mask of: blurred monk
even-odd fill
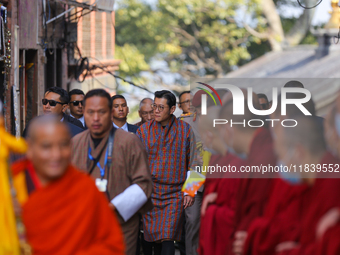
[[[233,115],[233,97],[226,98],[225,102],[220,113],[220,119],[225,119],[229,121],[227,124],[221,125],[221,135],[225,140],[231,150],[240,157],[245,159],[243,166],[247,166],[251,167],[263,165],[276,165],[276,157],[274,151],[272,138],[269,129],[262,127],[249,127],[248,121],[254,119],[261,119],[261,116],[256,116],[248,109],[247,102],[247,98],[244,88],[243,91],[245,96],[244,107],[244,115]],[[273,183],[272,175],[268,175],[267,178],[254,178],[260,176],[255,173],[249,172],[243,174],[237,193],[235,220],[234,240],[232,246],[227,250],[236,254],[241,254],[243,246],[247,236],[247,231],[251,223],[254,219],[263,215],[268,199],[268,195],[272,191]],[[258,101],[257,95],[253,93],[253,105],[255,109],[260,109]]]
[[[228,173],[215,172],[213,173],[207,173],[206,186],[201,212],[202,217],[201,224],[199,246],[199,253],[203,255],[207,254],[224,255],[227,249],[228,243],[235,227],[235,221],[236,195],[239,185],[239,179],[228,178]],[[203,142],[213,153],[209,165],[211,167],[234,165],[238,165],[242,160],[230,153],[224,140],[220,138],[219,132],[218,128],[213,126],[213,120],[218,118],[220,107],[213,106],[208,109],[208,115],[201,116],[199,123],[200,131]]]
[[[85,174],[80,172],[74,167],[70,165],[71,159],[71,137],[69,129],[63,122],[52,116],[42,116],[32,121],[28,133],[28,147],[27,158],[13,165],[14,182],[18,195],[18,199],[22,206],[22,217],[26,230],[27,238],[33,250],[34,255],[44,254],[57,255],[61,254],[65,255],[106,254],[124,254],[124,246],[121,228],[104,195],[99,192],[92,179]]]
[[[291,235],[289,241],[282,242],[276,247],[276,251],[280,254],[294,255],[307,254],[314,254],[317,246],[317,240],[319,225],[332,208],[340,207],[340,203],[338,196],[340,189],[340,179],[336,177],[339,174],[334,171],[340,163],[339,160],[326,150],[326,144],[320,124],[316,117],[312,116],[299,116],[294,118],[299,124],[293,128],[284,128],[279,137],[281,148],[278,152],[279,157],[285,166],[295,165],[298,167],[302,165],[303,171],[298,170],[295,172],[287,172],[282,175],[287,182],[297,184],[302,184],[306,185],[305,190],[301,195],[298,208],[300,232],[296,235]]]
[[[276,246],[280,243],[289,240],[292,236],[296,236],[299,230],[299,209],[301,197],[306,189],[306,185],[298,185],[289,183],[281,179],[276,179],[274,182],[274,188],[270,195],[269,201],[263,216],[253,220],[247,232],[247,239],[243,250],[243,254],[254,255],[270,255],[275,253]],[[296,116],[304,116],[300,109],[293,105],[288,105],[287,110],[287,115],[283,116],[281,114],[281,97],[279,96],[278,106],[275,112],[271,115],[271,119],[282,121],[285,119],[295,119]],[[279,153],[282,148],[282,141],[281,139],[284,128],[280,125],[275,125],[270,127],[274,137],[274,144],[277,152]],[[313,100],[311,100],[303,105],[311,114],[315,115],[315,106]],[[295,93],[290,95],[290,98],[295,99],[301,98],[301,94]],[[279,162],[278,167],[282,166],[282,162]]]

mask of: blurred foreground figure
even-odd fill
[[[268,204],[262,216],[253,220],[247,232],[247,238],[244,249],[243,247],[244,254],[253,255],[268,255],[275,254],[276,248],[279,243],[289,240],[292,236],[296,237],[300,230],[300,208],[301,196],[305,193],[306,186],[302,185],[293,185],[287,181],[282,179],[285,175],[280,175],[281,178],[274,180],[274,188],[269,197]],[[280,121],[287,119],[296,119],[297,116],[304,116],[300,109],[299,109],[294,105],[287,106],[287,116],[281,116],[281,97],[279,96],[279,101],[277,110],[271,115],[271,119],[276,119]],[[282,149],[284,145],[282,139],[282,132],[284,132],[284,128],[280,125],[275,125],[270,127],[273,134],[276,151],[280,156],[282,153]],[[309,100],[308,102],[302,105],[312,114],[315,115],[315,106],[313,100]],[[322,136],[322,131],[320,121],[316,116],[315,118],[319,126],[318,137]],[[301,98],[301,95],[295,93],[290,96],[291,98],[296,99]],[[277,167],[281,167],[285,165],[280,160]]]
[[[260,119],[260,117],[251,113],[247,105],[247,97],[244,102],[245,115],[233,115],[233,98],[227,99],[223,106],[220,115],[220,119],[232,120],[235,124],[229,123],[225,125],[220,125],[221,134],[231,151],[245,160],[242,166],[252,167],[264,165],[268,165],[275,166],[277,160],[274,152],[273,141],[269,130],[264,127],[251,127],[246,124],[242,126],[242,122],[247,123],[253,119]],[[273,174],[268,174],[264,179],[262,174],[247,172],[242,175],[237,193],[235,217],[235,231],[233,237],[234,241],[230,239],[230,236],[225,238],[229,244],[228,253],[232,251],[237,254],[242,253],[242,247],[246,239],[248,229],[252,221],[256,218],[262,216],[268,201],[268,196],[271,192],[273,187]],[[255,109],[260,109],[259,102],[256,94],[253,94],[253,104]],[[233,242],[232,248],[229,242]]]
[[[18,236],[17,229],[13,207],[12,200],[9,174],[8,159],[10,152],[19,153],[24,153],[26,150],[26,142],[22,139],[19,140],[14,137],[6,132],[4,124],[4,119],[2,111],[2,103],[0,100],[0,255],[19,255],[20,253]]]
[[[111,122],[113,114],[111,97],[104,89],[95,89],[90,91],[85,95],[84,104],[84,116],[88,129],[72,139],[72,160],[73,164],[90,175],[94,179],[99,190],[106,194],[111,209],[116,212],[123,231],[126,245],[126,254],[131,255],[135,255],[138,237],[139,225],[139,217],[138,212],[142,214],[152,209],[151,195],[152,191],[152,182],[145,149],[137,136],[120,128],[115,128]]]
[[[239,187],[240,180],[235,178],[228,178],[228,173],[207,173],[207,177],[205,185],[204,197],[201,212],[201,224],[199,244],[199,255],[208,255],[212,254],[219,255],[225,255],[229,243],[230,246],[230,238],[235,228],[236,195]],[[228,147],[224,140],[220,138],[218,127],[213,127],[213,120],[219,118],[220,107],[214,106],[207,109],[209,114],[201,116],[199,122],[200,131],[204,145],[213,152],[210,161],[209,166],[215,168],[217,165],[221,167],[230,165],[240,167],[242,160],[228,151]]]
[[[340,206],[340,201],[338,196],[340,192],[340,180],[337,173],[333,173],[336,166],[340,164],[339,160],[326,150],[326,144],[323,135],[321,125],[315,117],[305,116],[300,116],[295,118],[298,124],[295,128],[285,128],[278,138],[281,145],[278,154],[283,165],[287,166],[294,165],[298,166],[302,165],[303,169],[310,169],[307,171],[288,172],[281,175],[289,183],[293,185],[304,185],[305,187],[300,199],[298,207],[296,209],[299,216],[299,220],[300,230],[297,235],[290,235],[290,240],[282,243],[276,247],[276,251],[281,254],[294,255],[314,254],[318,243],[317,237],[320,237],[319,225],[323,225],[324,217],[327,218],[327,214],[332,208]]]
[[[28,132],[28,147],[27,158],[14,164],[12,169],[15,176],[14,183],[18,193],[18,199],[22,206],[22,216],[26,229],[28,241],[32,248],[34,255],[45,254],[55,255],[98,254],[124,254],[123,235],[116,217],[110,209],[104,195],[99,192],[90,177],[80,172],[70,164],[71,160],[71,136],[67,125],[54,116],[43,116],[35,119],[31,122]]]

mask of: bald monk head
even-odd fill
[[[223,99],[224,103],[219,115],[219,118],[228,120],[228,123],[225,125],[219,125],[220,134],[222,138],[228,146],[234,149],[236,153],[243,154],[248,154],[252,140],[257,129],[248,125],[248,121],[252,119],[262,119],[262,117],[255,115],[249,110],[247,102],[247,89],[241,89],[244,95],[244,115],[233,115],[233,99],[231,93],[226,94]],[[259,101],[257,95],[253,92],[253,105],[255,109],[260,109]],[[245,125],[241,124],[235,124],[231,125],[231,119],[233,123],[241,123],[245,122]]]
[[[283,132],[280,132],[277,141],[280,145],[279,150],[277,149],[278,157],[285,166],[296,165],[296,166],[308,164],[310,166],[312,164],[316,165],[320,163],[326,152],[326,144],[323,133],[323,129],[318,120],[315,116],[300,116],[296,117],[298,124],[296,127],[289,127],[283,128]],[[308,173],[303,171],[297,171],[297,173],[291,173],[293,178],[298,182],[299,180],[311,184],[314,182],[316,171],[313,174],[310,170]]]
[[[46,115],[33,119],[29,127],[28,136],[28,146],[27,157],[32,163],[39,179],[43,185],[45,185],[63,176],[67,169],[71,161],[71,136],[67,125],[56,117],[51,115]]]
[[[218,127],[214,127],[213,123],[214,119],[218,119],[219,118],[219,114],[221,107],[217,106],[212,106],[207,109],[207,115],[202,115],[199,120],[199,130],[201,138],[203,143],[206,147],[215,151],[216,152],[221,155],[225,155],[227,152],[227,147],[223,139],[221,139]]]

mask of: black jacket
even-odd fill
[[[69,116],[71,119],[72,122],[72,118],[73,119],[77,121],[75,123],[79,122],[81,126],[81,128],[70,122],[65,119],[65,116],[68,116],[66,115],[64,115],[64,121],[67,125],[68,126],[72,137],[82,132],[84,129],[81,122],[80,121],[75,119]],[[22,137],[27,138],[27,134],[28,128],[30,124],[30,122],[28,122],[22,134]]]
[[[138,126],[127,123],[128,127],[128,131],[134,133],[136,133],[139,127]]]
[[[82,129],[83,130],[84,130],[84,126],[82,125],[81,121],[78,120],[68,115],[64,114],[63,116],[64,118],[64,122],[67,122],[76,126]]]

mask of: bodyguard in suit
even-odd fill
[[[83,107],[83,103],[84,97],[85,95],[83,91],[79,89],[74,89],[69,92],[70,103],[69,101],[70,116],[78,120],[82,123],[83,128],[87,129],[84,118],[83,111],[84,111]]]
[[[127,116],[129,112],[129,110],[125,97],[121,95],[116,95],[111,98],[112,102],[112,108],[113,116],[112,118],[113,126],[117,128],[120,128],[128,132],[136,133],[138,128],[139,127],[128,123],[127,122]]]
[[[44,97],[41,102],[43,106],[43,114],[54,114],[59,117],[61,122],[65,122],[68,126],[70,130],[72,137],[85,130],[84,129],[80,121],[69,116],[64,113],[66,109],[69,102],[69,97],[67,91],[59,87],[50,87],[45,93]],[[23,137],[26,137],[26,130],[28,129],[29,123],[28,123],[23,133]]]

